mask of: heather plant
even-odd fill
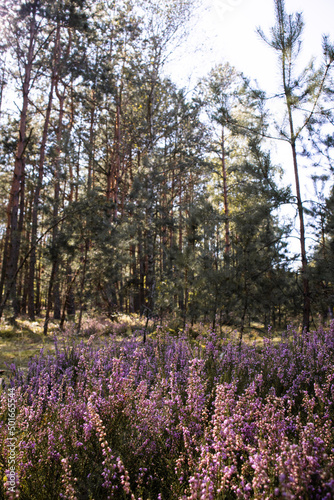
[[[168,325],[163,325],[143,344],[141,330],[121,340],[115,333],[106,339],[90,337],[87,342],[73,343],[69,335],[62,341],[55,340],[55,355],[47,355],[43,351],[31,361],[26,374],[11,366],[10,381],[0,395],[0,453],[1,495],[11,497],[8,488],[8,465],[7,392],[9,385],[15,389],[17,405],[16,424],[18,443],[16,450],[17,476],[17,498],[24,499],[177,499],[219,499],[334,498],[334,362],[334,323],[329,328],[299,335],[290,327],[279,343],[272,341],[270,332],[260,347],[221,337],[214,331],[201,331],[195,339],[190,339],[186,330],[178,336],[170,334]]]

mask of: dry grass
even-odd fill
[[[54,353],[54,335],[59,339],[63,339],[63,333],[59,331],[57,323],[50,323],[48,336],[43,336],[43,327],[44,321],[42,317],[34,321],[21,318],[17,320],[14,326],[4,320],[0,321],[0,378],[5,378],[8,371],[8,365],[14,363],[16,367],[25,371],[31,358],[39,354],[41,349],[50,354]],[[94,344],[99,345],[112,334],[115,340],[132,335],[133,331],[144,330],[146,319],[133,316],[120,315],[116,322],[103,318],[85,318],[80,335],[67,335],[66,338],[76,342],[87,341],[90,336],[94,334]],[[253,324],[250,328],[246,328],[243,335],[243,341],[249,344],[255,343],[260,347],[263,343],[263,339],[267,334],[260,325]],[[241,334],[230,326],[222,326],[217,332],[219,336],[233,340],[238,341]],[[205,333],[211,325],[196,324],[188,330],[190,337],[196,338],[198,334]],[[148,325],[148,336],[156,334],[156,324],[150,321]],[[169,331],[177,335],[179,328],[171,329],[172,323],[168,323]],[[277,332],[273,333],[273,340],[278,342],[281,338]]]
[[[30,359],[39,353],[41,349],[51,353],[54,352],[54,343],[52,334],[45,337],[43,334],[43,320],[32,321],[21,319],[17,319],[15,326],[3,321],[0,322],[0,366],[1,376],[5,376],[8,370],[7,365],[14,363],[16,367],[25,370],[27,367]],[[51,325],[51,330],[56,326]]]

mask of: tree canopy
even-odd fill
[[[328,37],[324,37],[324,64],[317,68],[313,62],[298,76],[294,71],[299,51],[303,26],[302,14],[288,15],[283,0],[275,0],[276,22],[268,38],[260,29],[259,34],[278,54],[281,66],[282,86],[287,117],[276,132],[291,145],[295,178],[295,188],[284,185],[281,167],[272,161],[270,146],[272,113],[265,93],[230,63],[216,65],[189,95],[162,72],[169,53],[185,35],[194,4],[191,0],[176,0],[163,5],[152,0],[111,2],[103,0],[34,1],[6,1],[1,9],[0,84],[0,109],[1,297],[0,314],[15,317],[20,314],[44,316],[46,334],[51,316],[63,324],[66,319],[76,320],[79,330],[83,312],[88,310],[113,316],[122,311],[160,319],[173,314],[181,323],[206,321],[215,326],[224,323],[239,327],[241,332],[251,322],[281,326],[302,313],[304,328],[310,328],[310,317],[333,315],[333,186],[329,197],[319,196],[319,203],[307,209],[299,185],[299,163],[305,158],[326,163],[327,172],[332,172],[333,130],[332,99],[334,90],[332,76],[333,48]],[[300,225],[300,269],[289,255],[287,240],[291,227],[279,216],[282,204],[296,204]],[[307,257],[305,232],[311,231],[317,241]],[[329,173],[321,181],[333,184]]]

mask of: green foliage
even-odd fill
[[[194,6],[192,2],[176,1],[164,6],[154,2],[78,2],[21,2],[4,16],[2,58],[8,57],[8,66],[3,75],[3,92],[14,92],[17,98],[24,95],[24,76],[29,55],[29,96],[25,118],[24,168],[15,208],[20,244],[17,269],[8,274],[11,239],[15,239],[5,211],[9,206],[14,160],[17,148],[19,122],[13,113],[2,114],[0,160],[4,168],[0,179],[2,267],[0,286],[2,293],[1,309],[10,314],[8,287],[17,295],[17,310],[32,317],[46,313],[46,327],[53,307],[55,318],[75,320],[80,331],[82,315],[88,310],[101,311],[113,317],[119,313],[137,313],[156,322],[172,315],[179,326],[204,320],[217,327],[217,322],[238,325],[242,330],[253,321],[266,325],[277,322],[281,325],[298,312],[301,294],[298,280],[287,264],[286,242],[290,227],[278,218],[280,206],[291,201],[290,190],[281,186],[281,170],[273,164],[266,140],[270,120],[264,93],[244,75],[228,64],[216,66],[191,95],[163,75],[163,66],[168,53],[187,29],[186,22]],[[310,65],[301,76],[299,85],[291,83],[291,107],[317,101],[319,86],[323,74]],[[285,17],[283,2],[276,2],[283,24],[292,21],[284,42],[289,51],[303,29],[300,16]],[[315,290],[326,272],[323,262],[314,274]],[[318,126],[314,113],[304,128],[310,131]],[[331,46],[328,37],[324,42],[326,55],[331,61]],[[276,30],[272,33],[278,48],[283,35]],[[329,134],[321,147],[330,150]],[[326,84],[326,96],[330,96],[330,86]],[[8,28],[13,20],[14,35]]]

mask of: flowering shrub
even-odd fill
[[[17,471],[17,498],[31,500],[62,499],[202,499],[334,499],[334,322],[328,330],[321,329],[301,336],[290,329],[280,343],[276,344],[267,338],[262,348],[222,339],[214,332],[199,335],[195,342],[184,334],[177,337],[168,335],[168,328],[160,328],[157,336],[142,344],[142,336],[117,341],[112,337],[98,348],[92,338],[86,343],[67,345],[60,349],[56,343],[55,356],[40,355],[32,360],[26,374],[21,373],[12,365],[10,384],[16,393]],[[0,409],[0,496],[16,496],[6,488],[8,471],[7,387],[1,392]]]

